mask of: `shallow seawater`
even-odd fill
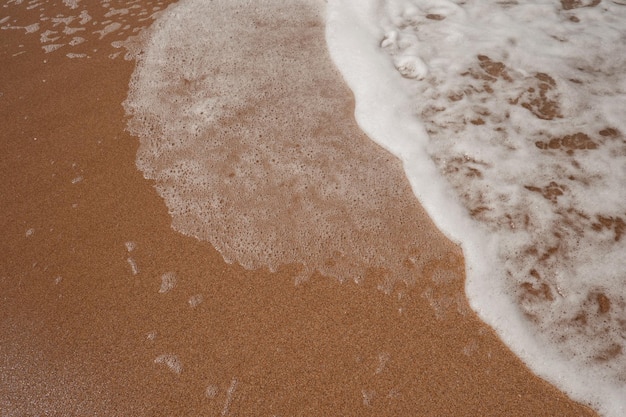
[[[125,108],[131,116],[128,129],[142,139],[136,164],[164,198],[177,231],[212,243],[226,260],[251,269],[300,264],[299,283],[317,272],[343,280],[363,281],[372,270],[388,277],[381,289],[389,291],[400,282],[411,284],[424,268],[420,251],[437,250],[419,236],[422,221],[414,201],[405,197],[413,192],[445,234],[462,246],[467,260],[467,293],[474,309],[535,372],[608,416],[622,415],[626,406],[626,255],[626,104],[626,7],[610,0],[546,1],[428,0],[328,1],[327,28],[323,27],[327,4],[319,0],[289,2],[183,1],[162,13],[151,29],[127,45],[138,62]],[[104,3],[97,16],[89,13],[80,0],[62,1],[65,13],[50,15],[44,2],[7,1],[0,16],[0,27],[39,41],[42,51],[87,60],[93,52],[90,41],[106,39],[115,46],[140,30],[127,24],[128,17],[149,23],[164,3]],[[338,74],[327,70],[332,64],[323,46],[311,40],[326,30],[329,53],[355,94],[357,122],[369,137],[352,135],[353,126],[340,121],[352,110],[346,91],[335,88]],[[175,288],[175,275],[162,275],[162,293]],[[191,297],[188,305],[197,306],[203,299]],[[28,53],[23,44],[11,54]],[[25,6],[33,14],[13,12]],[[128,257],[133,274],[138,266]]]
[[[136,163],[146,178],[153,179],[170,212],[173,227],[181,233],[211,242],[227,262],[236,262],[249,269],[267,268],[273,271],[286,264],[297,264],[301,268],[295,282],[307,280],[315,271],[342,281],[361,282],[371,272],[388,277],[380,284],[387,293],[399,282],[411,283],[424,267],[423,215],[405,177],[399,160],[361,133],[353,119],[350,95],[323,44],[325,7],[322,2],[298,1],[285,4],[281,1],[264,1],[254,5],[230,1],[183,1],[172,7],[152,26],[141,46],[125,107],[130,116],[129,130],[141,139]]]
[[[391,0],[364,2],[331,2],[328,36],[331,52],[357,97],[357,118],[364,131],[401,158],[417,196],[444,232],[462,245],[468,262],[467,292],[474,308],[534,370],[575,397],[590,404],[607,415],[623,415],[626,395],[626,194],[626,34],[626,7],[611,1],[536,1],[532,2]],[[381,101],[388,110],[381,112]]]

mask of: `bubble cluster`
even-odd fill
[[[78,0],[48,1],[34,0],[9,0],[0,7],[0,34],[4,31],[17,31],[23,33],[25,38],[38,37],[44,53],[61,53],[72,59],[91,57],[97,50],[94,45],[105,38],[113,45],[135,35],[152,21],[157,12],[166,7],[166,1],[158,0],[139,0],[123,1],[115,0],[99,2],[85,2]],[[25,45],[18,45],[21,50],[11,51],[15,57],[26,52]],[[120,52],[114,52],[109,57],[116,58]]]
[[[370,135],[405,161],[405,169],[415,190],[439,226],[462,244],[468,265],[468,294],[474,308],[535,371],[608,415],[624,415],[626,392],[626,238],[626,196],[623,185],[626,180],[626,8],[601,0],[557,2],[388,0],[384,2],[332,2],[330,41],[334,59],[341,65],[357,97],[359,123]],[[381,111],[374,98],[388,102],[389,111]]]
[[[286,263],[300,265],[297,283],[317,272],[342,280],[360,281],[373,269],[388,276],[387,290],[397,281],[412,282],[419,271],[420,245],[416,231],[422,229],[418,208],[398,160],[361,134],[352,119],[350,98],[323,45],[315,41],[323,32],[322,6],[305,0],[286,3],[274,0],[255,3],[232,1],[185,1],[167,10],[151,29],[139,54],[124,109],[131,115],[128,130],[141,138],[136,163],[146,178],[154,180],[156,188],[166,202],[176,231],[211,242],[227,262],[236,262],[249,269],[267,268],[273,272]]]

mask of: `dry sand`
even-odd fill
[[[437,231],[422,210],[429,264],[415,285],[387,295],[375,288],[381,279],[373,272],[362,286],[317,276],[302,285],[294,286],[295,266],[286,266],[278,272],[250,271],[226,263],[209,244],[173,232],[163,200],[134,167],[138,139],[128,135],[122,107],[134,63],[109,57],[111,39],[90,39],[89,48],[99,49],[88,59],[70,59],[61,53],[44,54],[37,36],[25,37],[23,31],[0,32],[1,208],[2,242],[0,268],[0,416],[42,415],[111,415],[156,416],[166,415],[441,416],[586,416],[595,415],[531,373],[470,310],[463,292],[464,266],[460,250]],[[161,287],[163,273],[175,272],[177,284],[169,291]],[[432,279],[443,271],[449,277],[445,282]]]

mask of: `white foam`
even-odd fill
[[[326,37],[332,55],[355,94],[357,102],[356,118],[368,135],[401,158],[416,195],[443,231],[463,246],[467,264],[467,293],[473,308],[533,370],[579,400],[612,417],[623,416],[626,411],[626,331],[623,320],[626,310],[626,238],[624,224],[626,217],[626,193],[622,184],[626,181],[626,9],[603,1],[600,5],[562,10],[558,2],[431,1],[427,0],[345,1],[330,0]]]
[[[63,30],[63,34],[70,35],[81,31],[85,31],[86,29],[87,28],[81,27],[79,28],[66,26]]]
[[[53,23],[53,25],[55,28],[61,24],[65,25],[66,26],[73,22],[74,21],[76,17],[74,16],[64,16],[60,15],[56,17],[53,17],[50,19]],[[41,19],[44,20],[48,20],[46,19]]]
[[[204,298],[202,294],[195,294],[189,298],[188,303],[191,308],[195,308],[199,305],[204,301]]]
[[[230,409],[238,383],[237,379],[233,378],[231,381],[229,388],[227,389],[226,396],[225,404],[224,405],[221,414],[222,416],[226,416],[230,414]]]
[[[356,94],[358,122],[370,136],[400,158],[416,195],[442,229],[463,246],[467,260],[467,292],[473,307],[536,372],[609,416],[621,415],[624,406],[623,331],[620,321],[624,311],[624,190],[624,75],[624,9],[604,1],[599,6],[562,10],[558,2],[437,1],[409,0],[365,1],[331,1],[327,35],[332,55]],[[178,231],[212,242],[227,260],[251,268],[277,269],[282,263],[302,263],[305,277],[318,270],[327,275],[360,281],[368,267],[384,268],[409,282],[416,270],[394,269],[420,244],[404,231],[419,228],[410,220],[386,236],[389,218],[404,219],[405,211],[389,212],[383,202],[397,197],[384,192],[393,186],[383,180],[394,171],[383,167],[372,184],[368,144],[353,145],[339,134],[319,137],[341,101],[325,88],[323,61],[305,59],[320,52],[307,42],[318,21],[319,10],[304,0],[285,7],[283,2],[263,1],[255,5],[233,1],[184,1],[166,11],[155,24],[142,48],[125,107],[132,117],[129,128],[142,139],[136,163],[146,177],[155,180]],[[375,239],[398,244],[373,248],[366,244]],[[448,306],[433,299],[442,315]],[[318,98],[311,91],[321,91],[328,97]],[[401,242],[389,238],[400,235],[407,239]],[[301,98],[312,95],[315,105]],[[597,2],[571,2],[591,6]]]
[[[82,37],[76,36],[77,37],[73,37],[69,42],[69,45],[73,46],[78,45],[84,42],[85,42],[86,39]]]
[[[27,10],[31,10],[36,8],[42,6],[44,2],[30,2],[29,7],[28,5]],[[41,11],[41,8],[40,9]]]
[[[42,48],[45,52],[46,53],[50,53],[55,51],[64,46],[64,44],[51,44],[49,45],[43,45]]]
[[[342,111],[351,106],[348,89],[344,89],[323,43],[310,42],[323,36],[322,5],[302,0],[285,5],[281,0],[264,0],[253,7],[246,1],[183,1],[165,11],[146,35],[145,43],[134,52],[138,60],[124,107],[131,116],[129,130],[141,138],[136,162],[146,178],[153,179],[172,216],[172,226],[180,232],[211,242],[228,262],[237,262],[248,269],[267,268],[274,271],[284,264],[298,264],[303,267],[295,282],[304,281],[316,271],[343,281],[361,282],[371,268],[386,272],[390,282],[380,287],[389,292],[397,281],[413,282],[422,265],[421,236],[406,233],[406,229],[422,229],[420,216],[398,160],[359,133],[354,123]],[[197,16],[210,16],[211,25]]]
[[[52,36],[50,35],[55,35],[59,32],[51,30],[47,30],[40,34],[40,42],[43,43],[53,42],[61,38],[59,37],[61,36]]]
[[[109,17],[119,15],[125,15],[129,14],[129,9],[124,8],[120,9],[111,8],[105,15],[105,17]]]
[[[375,390],[367,389],[362,389],[361,393],[362,395],[363,401],[363,405],[367,407],[373,406],[372,405],[372,403],[376,396],[376,392]]]
[[[137,248],[137,246],[136,242],[132,241],[126,241],[124,244],[126,248],[127,252],[131,252]]]
[[[135,260],[131,257],[128,257],[127,259],[127,263],[128,263],[131,269],[131,273],[134,275],[136,275],[139,273],[139,269],[137,264]]]
[[[375,374],[379,374],[383,372],[387,366],[391,358],[390,354],[387,352],[381,352],[378,356],[378,364],[375,371]]]
[[[81,25],[85,25],[93,19],[87,10],[82,10],[78,17],[80,18],[79,24],[80,23]]]
[[[172,272],[167,272],[161,275],[161,285],[159,291],[159,293],[166,293],[174,289],[176,285],[177,281],[176,273]]]
[[[34,33],[38,31],[40,26],[39,27],[39,23],[34,23],[25,27],[24,28],[27,34]],[[0,23],[2,23],[1,21]]]
[[[473,307],[535,372],[609,416],[622,415],[624,404],[624,330],[619,324],[624,311],[624,240],[621,236],[624,216],[624,93],[624,9],[611,4],[563,10],[556,1],[525,2],[396,0],[378,1],[330,1],[327,38],[332,55],[356,95],[358,122],[368,135],[401,159],[415,194],[447,235],[464,246],[467,264],[467,292]],[[360,281],[369,267],[385,269],[396,279],[411,282],[419,268],[405,269],[394,266],[413,262],[419,244],[407,230],[421,229],[405,211],[387,203],[400,195],[386,193],[396,185],[389,160],[371,162],[378,153],[325,127],[334,126],[332,113],[346,103],[324,90],[326,69],[316,46],[310,44],[320,10],[303,0],[285,7],[284,2],[186,1],[164,11],[134,55],[138,60],[125,107],[131,117],[128,130],[141,137],[136,166],[155,182],[179,231],[211,242],[227,260],[247,267],[276,269],[284,263],[302,263],[305,278],[316,270],[338,279]],[[457,300],[436,300],[426,289],[424,294],[442,316]]]
[[[103,39],[106,35],[110,38],[117,38],[111,43],[120,42],[127,30],[131,29],[135,32],[139,31],[146,23],[133,27],[127,22],[128,17],[147,16],[139,20],[144,22],[155,17],[159,12],[151,5],[146,5],[151,11],[136,3],[131,7],[119,9],[113,8],[106,4],[100,4],[92,2],[85,4],[77,0],[63,0],[67,9],[60,13],[54,6],[45,2],[34,3],[10,2],[4,5],[7,13],[11,12],[13,16],[0,16],[0,30],[8,30],[23,29],[27,36],[41,31],[39,38],[46,53],[53,52],[65,45],[74,46],[86,41],[92,41],[96,38]],[[89,11],[105,8],[105,20],[94,20]],[[33,18],[31,13],[23,13],[24,9],[29,10],[40,6],[41,12],[35,22],[27,20]],[[64,54],[69,58],[86,57],[72,51]],[[94,26],[100,29],[92,32],[92,36],[87,35],[88,24],[91,30]],[[79,32],[83,32],[85,37],[72,36]],[[11,56],[18,56],[14,52]],[[117,55],[109,54],[113,58]]]
[[[219,389],[217,386],[213,385],[208,385],[205,391],[205,396],[210,399],[214,399],[217,395],[219,393]]]
[[[176,374],[180,374],[183,370],[183,365],[177,355],[168,353],[164,354],[158,356],[154,361],[154,363],[159,364],[163,364],[167,366],[172,372]]]
[[[95,31],[92,33],[99,34],[100,39],[113,32],[119,30],[122,26],[123,25],[119,22],[112,22],[108,24],[103,28],[103,29]]]
[[[75,9],[79,7],[78,6],[80,0],[63,0],[63,4],[71,9]]]

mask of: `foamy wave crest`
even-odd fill
[[[363,2],[332,2],[328,35],[332,54],[357,95],[359,123],[370,136],[402,158],[415,191],[440,226],[463,245],[468,261],[468,293],[474,307],[533,369],[579,399],[612,416],[625,415],[626,398],[626,188],[626,9],[611,2],[538,1],[534,2],[391,0]],[[383,116],[375,103],[384,102],[393,109]],[[434,192],[432,182],[440,183]]]

